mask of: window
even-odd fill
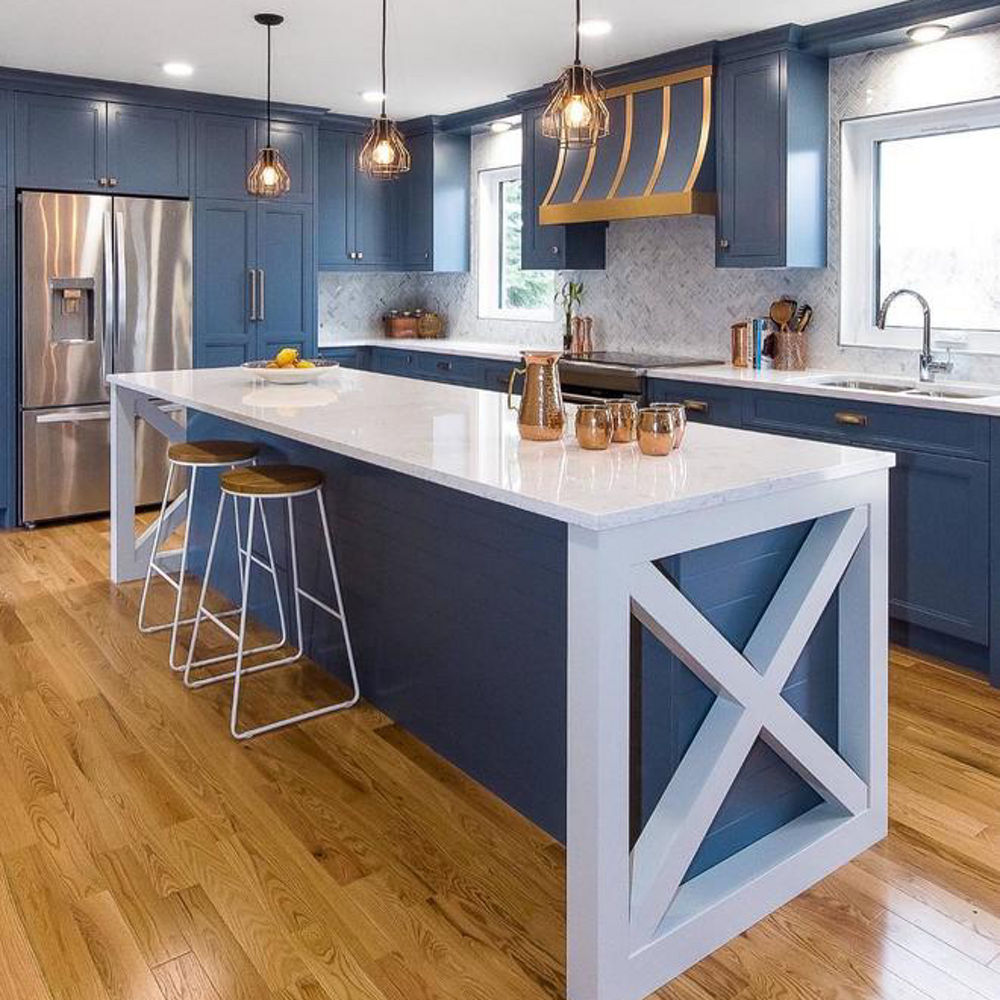
[[[522,215],[520,166],[482,170],[479,175],[479,226],[478,237],[479,315],[484,318],[553,321],[554,274],[546,271],[522,270],[520,265],[521,251]]]
[[[879,302],[891,291],[904,286],[920,292],[930,303],[936,341],[972,352],[1000,353],[1000,186],[996,182],[996,165],[1000,160],[1000,102],[992,100],[843,122],[842,132],[841,343],[916,348],[920,344],[921,310],[913,299],[898,299],[890,312],[885,332],[874,325]]]

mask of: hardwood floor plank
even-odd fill
[[[16,907],[10,888],[5,870],[0,866],[0,996],[25,1000],[52,1000],[52,994],[47,986],[41,969]]]
[[[222,1000],[193,953],[188,952],[159,965],[152,970],[165,1000]]]

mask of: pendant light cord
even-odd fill
[[[381,74],[382,90],[381,113],[384,118],[386,114],[386,99],[387,95],[386,82],[386,48],[387,26],[387,0],[383,0],[382,7],[382,27],[381,50]]]
[[[271,51],[271,25],[267,24],[267,88],[266,107],[267,129],[267,147],[271,147],[271,64],[272,60]]]
[[[576,0],[576,20],[575,43],[575,60],[574,65],[580,65],[580,36],[581,14],[581,0]]]

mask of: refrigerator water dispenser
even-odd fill
[[[51,327],[50,336],[52,341],[73,343],[92,342],[96,339],[95,322],[95,280],[91,277],[49,277],[49,283]]]

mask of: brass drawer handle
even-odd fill
[[[708,414],[709,410],[709,406],[708,402],[699,400],[689,400],[683,400],[682,403],[686,410],[693,413]]]
[[[868,423],[868,415],[845,411],[839,411],[834,414],[834,419],[838,424],[861,427],[866,427]]]

